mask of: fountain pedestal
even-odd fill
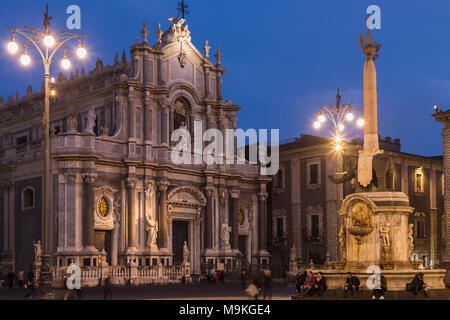
[[[407,282],[411,281],[415,274],[419,272],[410,261],[411,254],[414,248],[413,235],[413,225],[408,224],[408,217],[414,210],[409,204],[409,198],[403,192],[368,192],[352,194],[346,197],[339,212],[341,223],[339,238],[341,254],[341,260],[334,263],[336,271],[329,274],[331,282],[336,281],[336,285],[344,281],[342,278],[347,270],[357,274],[370,276],[373,271],[366,272],[370,266],[382,267],[390,290],[404,290]],[[425,282],[436,288],[444,288],[444,282],[445,270],[421,270],[425,275]]]

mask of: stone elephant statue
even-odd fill
[[[356,192],[384,191],[393,191],[394,188],[393,183],[393,177],[395,168],[393,162],[388,156],[382,154],[378,154],[373,157],[372,163],[373,177],[371,182],[368,186],[364,187],[358,183],[358,161],[356,157],[351,157],[344,161],[344,171],[338,178],[332,175],[328,175],[328,179],[335,184],[339,184],[347,182],[351,182],[356,185]]]

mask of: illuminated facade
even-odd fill
[[[112,67],[98,59],[94,71],[77,70],[68,77],[60,73],[56,84],[57,96],[51,103],[51,165],[50,246],[54,265],[67,266],[73,258],[78,265],[97,266],[99,255],[110,265],[127,265],[144,266],[180,264],[183,260],[183,243],[187,241],[190,254],[189,261],[194,275],[222,264],[229,270],[269,263],[267,248],[267,185],[271,179],[261,176],[258,165],[173,165],[170,154],[174,144],[170,138],[174,130],[185,126],[191,133],[197,120],[205,129],[216,128],[222,130],[236,128],[238,106],[222,98],[221,88],[223,72],[220,50],[216,53],[217,63],[211,63],[207,41],[202,55],[192,44],[188,25],[173,18],[167,32],[161,32],[159,24],[154,45],[149,45],[147,24],[142,31],[142,37],[131,48],[131,59],[127,61],[125,51],[120,61],[117,53]],[[43,138],[41,120],[44,92],[34,92],[29,86],[26,97],[9,97],[6,103],[0,102],[0,246],[3,268],[29,269],[33,259],[33,242],[41,239],[42,175]]]

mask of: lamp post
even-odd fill
[[[52,18],[48,14],[48,4],[46,4],[46,10],[43,23],[44,29],[36,28],[25,28],[19,29],[7,27],[11,37],[7,47],[8,51],[12,54],[16,54],[19,50],[19,46],[16,40],[18,34],[26,39],[22,42],[24,52],[19,59],[23,66],[28,66],[33,62],[28,53],[28,48],[34,46],[41,56],[44,67],[44,73],[45,85],[44,94],[45,106],[42,120],[45,140],[44,145],[43,202],[42,227],[42,240],[43,252],[41,256],[41,261],[39,281],[39,298],[44,299],[52,299],[54,296],[52,290],[52,278],[50,266],[50,255],[48,226],[50,191],[49,192],[50,166],[50,155],[49,126],[50,118],[49,113],[50,97],[56,95],[56,90],[54,84],[54,79],[50,75],[50,67],[55,54],[60,48],[64,48],[64,56],[61,62],[61,67],[66,70],[71,68],[71,63],[67,56],[68,49],[64,44],[73,39],[79,39],[79,45],[76,53],[81,60],[87,56],[87,52],[83,45],[84,35],[76,34],[65,31],[58,30],[52,31],[50,28],[50,22]]]
[[[321,111],[316,112],[317,118],[313,125],[315,129],[319,130],[324,125],[327,120],[330,121],[333,126],[334,133],[333,140],[334,145],[333,148],[335,152],[335,161],[336,171],[338,167],[339,157],[343,152],[343,148],[345,124],[346,122],[350,123],[354,121],[355,117],[359,114],[358,120],[356,122],[358,127],[364,127],[364,121],[361,110],[353,109],[352,104],[345,104],[341,105],[341,97],[339,93],[339,88],[337,88],[336,105],[319,105]],[[338,185],[336,185],[336,211],[339,211],[340,194]],[[337,171],[336,174],[340,174]]]

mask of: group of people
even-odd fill
[[[327,290],[327,286],[326,277],[324,277],[323,273],[319,271],[315,276],[312,270],[308,269],[302,273],[298,273],[296,279],[296,294],[304,297],[317,295],[322,296],[325,292]]]
[[[210,282],[211,285],[216,284],[219,282],[223,284],[225,283],[225,272],[223,271],[214,271],[214,270],[210,272],[203,275],[199,277],[199,281],[206,281]]]
[[[32,296],[34,292],[34,286],[33,282],[34,278],[34,273],[30,270],[26,275],[24,270],[20,269],[16,277],[16,275],[13,270],[11,268],[6,277],[7,283],[7,285],[10,290],[14,287],[14,283],[16,282],[18,287],[26,290],[25,298],[32,298]]]
[[[316,295],[320,297],[324,294],[327,289],[327,284],[326,279],[320,270],[315,276],[310,268],[309,270],[297,274],[296,283],[296,295],[304,297],[310,297]],[[416,297],[421,291],[425,297],[428,297],[428,292],[429,286],[424,281],[424,275],[423,272],[416,274],[412,282],[406,285],[406,291],[412,292]],[[358,277],[347,271],[344,287],[344,298],[350,297],[354,297],[358,294],[361,283]],[[372,291],[372,299],[378,299],[383,300],[384,296],[388,289],[386,278],[380,273],[379,279],[379,283],[375,285]]]

